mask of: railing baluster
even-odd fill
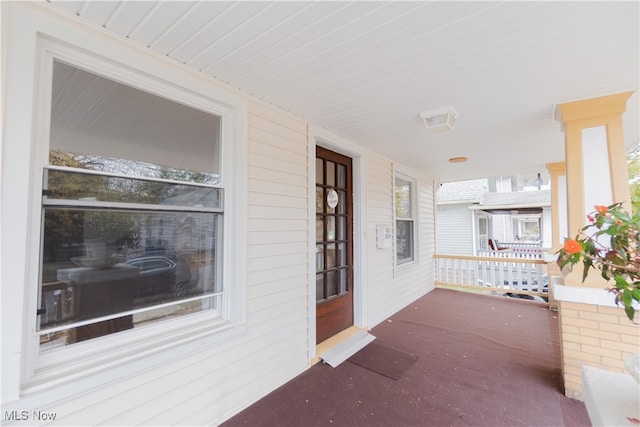
[[[498,272],[496,271],[499,267],[499,262],[497,261],[495,261],[491,263],[491,270],[492,276],[491,283],[495,285],[499,285],[499,278],[496,273]]]
[[[469,264],[468,260],[461,260],[461,271],[462,279],[461,279],[463,284],[469,284]]]
[[[501,293],[511,293],[531,295],[548,296],[543,288],[544,280],[543,275],[546,271],[546,264],[543,260],[534,258],[527,254],[517,259],[511,255],[501,253],[496,256],[474,256],[444,255],[438,254],[434,255],[434,264],[436,268],[436,280],[438,286],[447,286],[473,288],[481,288],[485,291],[495,290]],[[536,283],[537,287],[532,286]]]
[[[453,267],[454,284],[455,283],[459,283],[458,280],[459,277],[458,272],[459,260],[454,260]]]

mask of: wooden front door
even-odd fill
[[[316,152],[316,344],[353,325],[353,232],[351,159],[318,146]]]

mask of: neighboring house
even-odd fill
[[[551,248],[551,218],[550,207],[551,201],[550,190],[535,190],[531,191],[525,191],[486,193],[481,204],[471,207],[481,215],[489,214],[491,219],[490,236],[502,242],[527,243],[538,243],[544,248]]]
[[[480,203],[488,190],[487,179],[474,180],[443,183],[436,187],[436,247],[438,253],[460,255],[475,255],[478,248],[486,248],[487,230],[487,221],[480,222],[480,215],[469,207]]]
[[[490,177],[486,179],[443,183],[438,188],[436,194],[436,243],[438,253],[460,255],[476,255],[480,252],[489,250],[488,239],[492,239],[506,243],[531,243],[538,244],[543,248],[551,248],[551,215],[550,211],[551,199],[549,190],[541,190],[523,191],[513,184],[511,179]]]

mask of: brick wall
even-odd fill
[[[611,307],[563,301],[559,301],[560,325],[560,330],[562,341],[562,353],[565,394],[570,397],[582,400],[582,366],[586,365],[617,372],[628,373],[624,366],[624,360],[632,354],[640,352],[640,325],[629,320],[622,308]]]

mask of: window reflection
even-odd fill
[[[50,169],[47,173],[46,187],[48,199],[56,199],[149,204],[161,204],[169,206],[193,206],[211,208],[221,208],[221,190],[217,188],[195,186],[187,184],[183,185],[175,183],[104,175],[97,175],[84,172],[73,172],[66,170]],[[199,179],[206,180],[206,176],[202,175]]]
[[[119,313],[219,292],[215,268],[215,231],[217,227],[217,214],[195,213],[121,211],[48,207],[44,211],[44,240],[42,258],[41,306],[40,331],[71,323],[108,316],[112,317]],[[130,328],[139,323],[158,317],[166,317],[168,313],[183,314],[202,308],[202,301],[198,300],[180,307],[166,308],[162,312],[123,316],[57,333],[52,336],[43,335],[43,342],[63,338],[67,344]]]

